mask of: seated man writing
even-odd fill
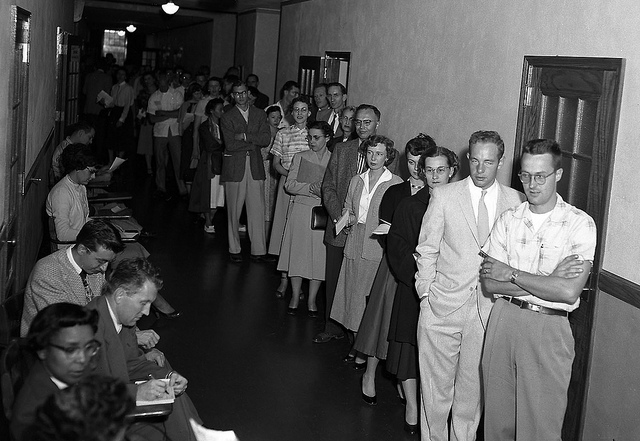
[[[139,400],[155,400],[164,395],[167,387],[172,387],[176,396],[172,412],[160,427],[152,427],[148,424],[134,424],[130,430],[151,440],[161,440],[167,437],[174,440],[196,440],[189,425],[189,417],[201,422],[196,410],[188,396],[184,393],[187,387],[187,379],[172,369],[167,362],[155,363],[147,359],[136,343],[135,325],[142,316],[149,314],[151,304],[155,299],[163,284],[158,271],[146,258],[124,259],[109,276],[103,289],[102,295],[91,301],[86,307],[99,311],[99,322],[96,338],[105,348],[98,354],[95,373],[115,377],[129,384],[130,391]],[[141,380],[146,380],[140,384],[133,383]],[[160,379],[169,379],[168,384]]]

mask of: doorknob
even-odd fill
[[[4,241],[6,242],[4,243],[11,245],[16,245],[16,239],[9,239]]]
[[[30,178],[29,181],[32,182],[40,182],[43,180],[40,178]]]

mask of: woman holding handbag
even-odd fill
[[[224,206],[224,192],[223,187],[220,183],[220,178],[222,163],[223,147],[219,125],[219,121],[223,111],[224,101],[220,98],[216,98],[209,101],[205,108],[205,115],[207,119],[198,127],[199,133],[200,155],[191,190],[189,204],[189,211],[204,214],[205,218],[204,232],[214,234],[216,229],[213,225],[213,218],[218,207]]]
[[[325,274],[325,263],[326,253],[323,241],[324,227],[319,225],[313,230],[314,214],[316,223],[321,215],[321,183],[331,155],[326,146],[333,134],[331,128],[326,121],[317,121],[309,124],[307,139],[310,150],[298,153],[294,155],[284,186],[285,191],[292,196],[292,204],[286,224],[277,269],[288,274],[291,280],[292,294],[287,313],[294,316],[297,312],[303,278],[309,279],[309,293],[307,301],[308,313],[310,317],[317,318],[316,296]]]

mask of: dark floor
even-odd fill
[[[138,178],[125,180],[135,196],[132,204],[136,219],[149,231],[156,233],[157,237],[143,242],[151,254],[150,260],[161,268],[164,280],[163,295],[184,315],[176,321],[144,319],[140,327],[151,326],[162,336],[159,345],[175,368],[189,379],[189,393],[207,427],[218,429],[233,429],[242,441],[265,440],[391,440],[418,439],[403,432],[404,408],[397,397],[393,381],[383,375],[383,366],[379,366],[377,388],[378,406],[368,406],[360,397],[360,373],[340,361],[350,348],[346,339],[323,344],[312,344],[312,337],[321,327],[322,319],[312,319],[301,313],[293,317],[285,314],[288,298],[279,301],[273,294],[280,280],[274,264],[248,262],[248,241],[244,240],[245,262],[239,265],[228,260],[225,213],[220,210],[215,217],[216,235],[204,234],[202,222],[194,222],[195,217],[187,211],[187,202],[176,198],[168,202],[151,198],[153,187],[152,178],[147,178],[140,163],[128,165],[136,169]]]

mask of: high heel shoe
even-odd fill
[[[357,370],[362,370],[366,368],[367,364],[367,362],[358,363],[358,362],[354,360],[354,364],[353,369],[359,371]]]
[[[297,308],[288,307],[287,310],[287,314],[292,315],[292,316],[297,314],[298,308],[296,307]]]
[[[377,397],[376,395],[372,396],[369,396],[362,392],[364,377],[362,377],[361,380],[361,394],[363,401],[370,405],[377,405]]]
[[[404,431],[411,435],[413,435],[417,434],[418,430],[418,424],[410,424],[405,421],[404,424]]]

